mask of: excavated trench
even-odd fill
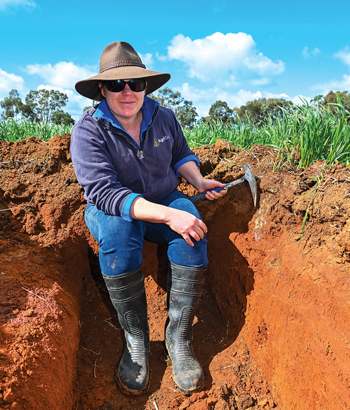
[[[77,184],[68,151],[70,135],[56,137],[47,144],[30,138],[22,143],[0,143],[0,214],[0,409],[46,410],[179,409],[199,410],[204,409],[294,409],[337,410],[350,409],[350,311],[349,286],[350,234],[349,219],[350,175],[348,169],[340,165],[328,169],[321,162],[302,172],[289,167],[276,170],[277,152],[257,146],[246,152],[241,152],[223,141],[195,150],[201,161],[201,172],[224,182],[241,177],[243,163],[248,162],[257,178],[259,189],[258,207],[254,208],[248,185],[242,184],[232,189],[219,202],[198,202],[198,207],[208,227],[209,266],[205,290],[194,322],[194,350],[205,371],[205,385],[202,391],[187,398],[177,390],[171,378],[171,365],[164,349],[163,333],[166,316],[166,280],[167,264],[166,247],[145,243],[143,266],[148,304],[151,344],[151,383],[146,394],[136,397],[124,396],[115,385],[114,372],[123,348],[123,335],[100,274],[98,263],[98,247],[87,231],[83,220],[84,204],[81,187]],[[180,189],[188,195],[194,194],[193,189],[180,180]]]

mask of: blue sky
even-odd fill
[[[83,108],[92,103],[75,92],[74,83],[97,73],[101,54],[105,46],[114,41],[127,41],[138,51],[147,67],[153,70],[172,74],[167,86],[174,91],[180,91],[184,98],[193,102],[200,117],[207,115],[210,106],[217,100],[226,101],[231,108],[238,107],[256,98],[282,97],[298,102],[300,96],[309,99],[332,90],[350,91],[350,2],[343,0],[332,2],[321,0],[295,0],[291,2],[275,1],[183,0],[157,2],[130,0],[126,2],[115,1],[65,0],[58,1],[44,0],[0,0],[0,100],[7,96],[11,89],[17,89],[23,99],[29,91],[43,88],[53,88],[65,92],[70,99],[65,109],[76,119],[80,117]]]

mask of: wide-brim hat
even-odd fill
[[[99,81],[115,80],[120,79],[126,79],[147,78],[147,85],[146,94],[149,94],[158,89],[170,79],[170,74],[157,72],[148,70],[137,53],[131,45],[125,42],[113,42],[106,47],[101,55],[100,64],[100,70],[98,74],[85,80],[81,80],[75,84],[76,91],[83,96],[97,101],[103,99],[98,85]]]

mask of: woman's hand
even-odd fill
[[[133,202],[130,209],[130,216],[134,219],[157,223],[165,223],[174,231],[181,235],[190,246],[194,246],[192,239],[198,241],[203,238],[205,233],[207,233],[207,228],[203,221],[188,212],[181,210],[150,202],[141,197],[137,197]]]
[[[207,228],[204,222],[193,215],[185,211],[179,210],[172,208],[168,208],[168,212],[167,219],[165,222],[171,229],[181,235],[184,239],[190,246],[194,246],[194,244],[191,238],[192,238],[196,241],[203,239],[205,233],[207,233]]]
[[[202,179],[196,187],[199,192],[203,192],[215,188],[224,188],[225,186],[226,185],[215,180],[202,178]],[[214,200],[219,198],[226,194],[227,192],[228,191],[223,189],[218,192],[216,191],[210,191],[206,193],[206,199],[210,200]]]
[[[201,174],[194,161],[188,161],[181,166],[178,171],[179,175],[183,177],[201,193],[208,190],[219,187],[220,188],[224,188],[225,184],[219,182],[211,179],[205,179]],[[214,200],[219,198],[226,194],[227,190],[222,190],[219,192],[214,191],[206,193],[206,198],[209,200]]]

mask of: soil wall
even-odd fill
[[[276,165],[268,150],[256,146],[248,153],[241,153],[235,156],[235,160],[253,163],[254,172],[260,180],[259,204],[257,210],[253,209],[247,186],[235,190],[210,212],[210,203],[198,205],[209,226],[210,275],[209,280],[221,311],[230,322],[239,324],[238,330],[247,343],[252,358],[256,360],[281,408],[288,409],[323,409],[350,408],[350,297],[350,276],[349,263],[350,239],[349,210],[349,171],[342,165],[327,169],[320,162],[303,173],[285,169],[266,173],[266,165]],[[211,173],[214,177],[220,174],[220,165]]]

